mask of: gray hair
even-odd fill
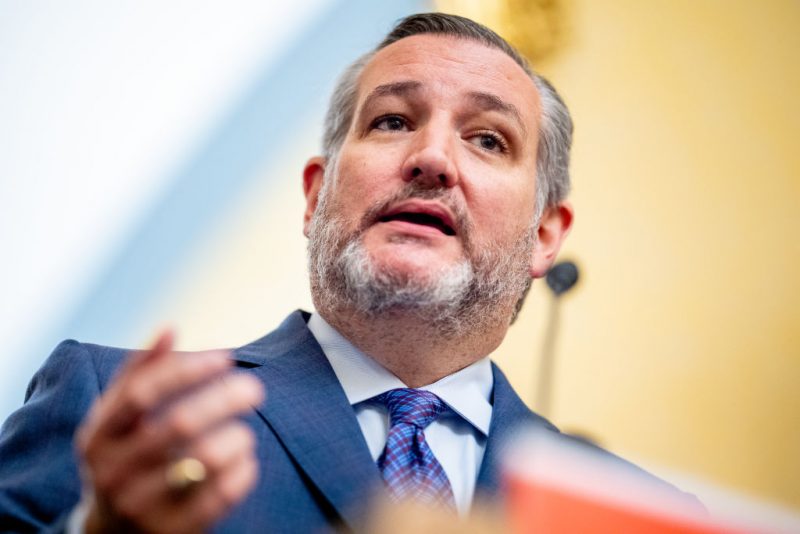
[[[323,138],[323,154],[329,163],[333,164],[352,124],[356,106],[359,78],[365,66],[378,51],[406,37],[423,34],[443,35],[472,40],[502,51],[514,60],[531,78],[539,94],[542,108],[539,130],[536,171],[538,180],[536,198],[535,221],[538,221],[545,207],[556,205],[566,197],[570,189],[569,162],[573,125],[568,109],[552,85],[543,77],[533,71],[526,60],[505,40],[489,28],[464,17],[439,13],[414,14],[401,20],[378,46],[352,63],[339,78],[331,98],[329,108],[325,118]]]

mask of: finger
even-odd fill
[[[228,351],[207,351],[209,352],[180,354],[170,353],[162,356],[144,366],[135,367],[121,377],[120,383],[114,385],[102,400],[102,413],[98,428],[98,432],[111,436],[126,432],[146,414],[150,413],[180,394],[192,389],[218,376],[231,366]]]
[[[115,453],[117,469],[124,473],[130,467],[166,461],[175,455],[175,451],[189,446],[201,436],[225,421],[243,413],[250,411],[254,405],[260,404],[264,397],[264,390],[260,381],[250,375],[240,374],[233,374],[212,382],[182,397],[166,409],[158,416],[144,422],[136,433],[118,447]]]
[[[187,518],[196,513],[194,502],[199,500],[213,505],[220,513],[204,516],[210,522],[235,503],[243,496],[238,485],[231,487],[229,470],[238,472],[242,467],[237,465],[245,461],[253,464],[254,472],[256,468],[253,452],[255,439],[251,430],[244,424],[237,421],[220,426],[204,436],[187,450],[187,456],[200,460],[206,468],[207,479],[188,493],[177,493],[168,487],[166,474],[169,464],[162,464],[152,467],[114,494],[111,500],[112,506],[119,515],[149,530],[157,529],[171,532],[182,530],[189,524]],[[169,527],[169,517],[174,515],[181,519],[178,527]],[[214,499],[199,496],[204,494],[217,495]],[[215,489],[221,483],[224,489]],[[201,522],[204,527],[210,523]]]
[[[144,366],[160,357],[169,353],[173,350],[174,345],[175,333],[173,329],[169,328],[165,328],[157,333],[155,339],[148,349],[142,350],[132,351],[127,359],[122,372]]]
[[[214,381],[204,387],[184,396],[174,403],[165,413],[159,426],[163,433],[161,446],[169,444],[178,445],[190,441],[226,420],[251,410],[254,405],[260,404],[264,397],[263,383],[251,375],[235,373]],[[154,443],[159,446],[157,438]]]
[[[165,327],[156,337],[150,348],[146,350],[130,352],[120,370],[99,402],[94,403],[89,413],[80,427],[77,441],[82,451],[85,446],[85,442],[99,429],[102,421],[106,419],[105,415],[104,404],[114,404],[113,400],[119,395],[119,391],[123,388],[126,377],[134,375],[138,369],[169,354],[172,350],[175,335],[173,330]],[[126,420],[125,414],[115,414],[113,421],[114,429],[118,430],[130,426],[135,419],[132,412]]]
[[[255,438],[251,429],[243,423],[238,421],[232,421],[211,431],[187,450],[188,456],[199,460],[206,468],[209,478],[216,478],[220,476],[241,457],[252,456],[255,445]]]
[[[255,485],[258,478],[258,463],[252,455],[237,457],[236,461],[201,488],[166,519],[171,531],[197,532],[205,529],[224,516],[235,506],[245,498]]]

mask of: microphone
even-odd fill
[[[577,266],[572,261],[565,261],[554,265],[548,272],[546,276],[546,280],[547,284],[556,296],[559,297],[564,293],[570,290],[578,281],[579,275]]]
[[[546,282],[553,295],[548,323],[546,328],[539,368],[536,402],[536,408],[544,417],[548,417],[550,409],[553,370],[555,357],[555,344],[558,327],[560,297],[574,287],[579,278],[579,271],[575,263],[568,261],[563,261],[552,266],[546,276]]]

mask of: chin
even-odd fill
[[[388,261],[373,261],[373,271],[377,278],[394,281],[402,286],[413,286],[422,288],[440,283],[440,278],[446,278],[450,272],[459,268],[460,262],[455,262],[436,264],[409,258],[396,258]]]

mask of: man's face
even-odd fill
[[[427,282],[464,271],[463,265],[490,264],[514,256],[513,276],[527,278],[532,253],[539,98],[532,81],[518,65],[503,52],[469,40],[430,35],[420,35],[403,39],[379,51],[365,68],[360,79],[357,106],[353,122],[332,169],[326,169],[325,218],[335,218],[338,249],[357,241],[358,249],[374,271],[390,275],[394,280]],[[317,207],[312,186],[307,220]]]

